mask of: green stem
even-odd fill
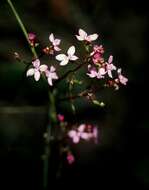
[[[29,45],[32,53],[34,57],[34,58],[38,58],[35,48],[33,46],[32,47],[28,38],[28,34],[26,29],[24,25],[17,12],[14,6],[11,1],[12,0],[7,0],[7,1],[9,5],[12,10],[13,14],[15,15],[16,19],[17,20],[20,27]]]

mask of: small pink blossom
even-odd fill
[[[49,39],[52,44],[55,51],[59,51],[62,50],[58,47],[60,44],[61,40],[59,39],[55,39],[53,34],[52,32],[49,36]]]
[[[90,43],[90,42],[94,41],[98,38],[98,34],[95,33],[95,34],[88,35],[84,30],[80,29],[79,29],[78,33],[80,34],[75,36],[77,37],[76,38],[80,41],[86,41]]]
[[[60,122],[64,122],[64,118],[65,120],[64,115],[60,114],[59,114],[58,113],[57,117]]]
[[[116,70],[116,67],[113,63],[112,65],[113,60],[113,56],[111,56],[113,55],[109,56],[108,62],[106,62],[106,69],[109,77],[112,78],[113,78],[112,73],[113,70]]]
[[[72,46],[68,49],[67,54],[68,55],[62,54],[60,54],[56,56],[56,58],[59,62],[60,60],[60,65],[63,66],[67,65],[69,61],[74,61],[78,59],[78,57],[74,55],[75,53],[75,46]]]
[[[105,68],[102,67],[98,69],[98,72],[96,68],[91,66],[90,64],[88,67],[90,73],[87,73],[87,75],[91,78],[95,78],[95,77],[99,79],[100,79],[104,78],[104,76],[106,73],[106,72]]]
[[[48,68],[45,72],[46,78],[47,76],[48,84],[51,86],[53,86],[53,80],[59,79],[58,78],[58,77],[55,71],[56,71],[55,67],[53,66],[51,66],[49,71]]]
[[[120,83],[124,85],[126,85],[128,81],[128,79],[121,74],[122,69],[119,69],[117,70],[118,74],[118,78]]]
[[[69,164],[73,164],[75,162],[75,158],[72,153],[68,152],[67,155],[67,160]]]
[[[28,78],[28,76],[33,76],[34,75],[35,82],[36,80],[37,82],[40,78],[41,73],[46,71],[48,68],[48,66],[43,64],[44,65],[40,65],[40,61],[41,60],[37,59],[32,62],[32,63],[34,67],[35,68],[30,68],[27,72],[26,74]]]
[[[97,69],[96,68],[91,66],[92,65],[88,65],[88,69],[90,73],[87,73],[87,74],[90,78],[94,78],[97,77]]]
[[[95,45],[93,48],[93,52],[91,52],[90,56],[92,56],[92,59],[94,64],[98,63],[102,61],[103,57],[104,50],[102,45],[98,46],[99,45]]]
[[[28,33],[28,38],[31,44],[34,45],[35,45],[36,37],[37,36],[33,33]]]

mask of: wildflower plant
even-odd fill
[[[26,77],[30,78],[32,77],[37,82],[43,79],[45,80],[49,87],[49,121],[46,130],[44,134],[45,144],[45,150],[43,158],[44,166],[44,179],[43,181],[45,190],[47,188],[48,180],[47,182],[48,170],[48,162],[50,154],[50,149],[51,143],[54,139],[60,142],[65,142],[60,144],[59,148],[61,154],[65,154],[69,165],[75,163],[75,158],[67,142],[71,140],[74,144],[78,144],[81,141],[90,141],[93,143],[98,143],[98,127],[93,123],[81,123],[71,124],[66,121],[64,115],[57,113],[57,109],[56,105],[59,104],[58,99],[60,92],[58,87],[61,81],[64,81],[68,84],[65,90],[65,95],[62,99],[69,102],[74,112],[75,108],[73,101],[78,98],[84,98],[96,105],[103,107],[105,103],[97,99],[96,95],[100,90],[100,88],[113,88],[113,90],[118,90],[121,85],[126,85],[128,81],[126,77],[122,75],[122,69],[115,65],[113,59],[113,55],[109,55],[108,59],[105,58],[105,50],[102,44],[97,41],[101,37],[96,33],[87,35],[87,32],[82,29],[78,29],[78,34],[75,34],[71,37],[76,41],[79,46],[72,44],[68,47],[66,49],[62,49],[63,40],[59,39],[56,34],[50,33],[47,37],[47,46],[43,48],[39,48],[38,55],[35,47],[40,46],[38,39],[35,33],[27,31],[22,22],[11,1],[12,0],[7,0],[7,1],[13,12],[22,30],[29,45],[31,51],[33,55],[29,64],[27,64],[25,72],[26,72]],[[77,94],[73,94],[72,88],[74,84],[81,86],[84,82],[86,85],[86,78],[88,78],[88,83],[85,88],[83,87]],[[25,63],[27,62],[21,60],[18,53],[15,53],[16,58],[21,62]],[[43,62],[42,57],[47,56],[49,61],[47,63]],[[80,72],[81,71],[82,80],[78,79],[76,74]],[[84,53],[80,54],[79,50],[80,46],[84,48]],[[73,68],[65,70],[62,68],[68,67],[70,64]],[[54,135],[55,128],[60,131]],[[98,87],[93,84],[97,84],[99,83]]]

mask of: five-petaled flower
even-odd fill
[[[46,71],[45,69],[45,74],[47,78],[48,82],[48,83],[51,87],[53,85],[53,81],[51,80],[55,80],[59,78],[58,77],[55,71],[56,71],[55,67],[53,66],[51,66],[49,71],[48,68]]]
[[[37,82],[40,78],[41,73],[46,71],[48,68],[48,66],[44,64],[42,65],[40,65],[40,61],[41,60],[37,59],[33,61],[32,62],[32,66],[33,64],[34,68],[30,68],[27,72],[26,74],[28,78],[28,76],[33,76],[34,75],[35,82],[36,80]]]
[[[49,36],[49,39],[52,44],[54,50],[56,51],[60,51],[61,49],[59,47],[61,40],[59,39],[55,39],[53,34],[52,32]]]
[[[90,42],[94,41],[98,38],[98,34],[95,33],[95,34],[88,35],[84,30],[80,29],[79,29],[78,33],[80,34],[75,36],[77,37],[76,38],[80,41],[86,41],[90,43]]]
[[[59,62],[60,60],[60,65],[63,66],[67,65],[69,61],[74,61],[78,59],[78,58],[75,54],[74,56],[75,52],[75,46],[72,46],[68,49],[67,54],[69,55],[61,54],[57,55],[56,58]]]

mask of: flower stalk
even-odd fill
[[[32,53],[35,59],[38,57],[35,49],[33,46],[32,47],[28,38],[28,34],[26,29],[19,15],[11,1],[12,0],[7,0],[7,2],[9,5],[18,23],[26,39],[28,43]]]

